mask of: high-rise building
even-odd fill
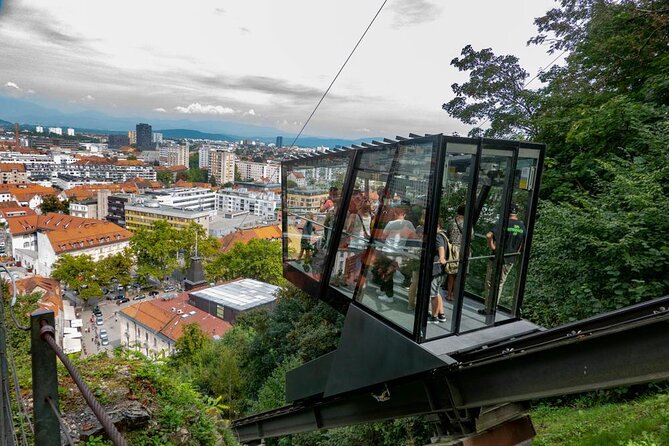
[[[139,149],[153,149],[152,138],[152,127],[148,124],[144,123],[140,123],[136,125],[136,137],[137,141],[136,144]]]
[[[204,146],[204,145],[199,148],[199,166],[197,166],[201,169],[209,169],[210,157],[210,152],[211,148],[208,146]]]
[[[170,166],[182,166],[189,167],[189,150],[188,145],[181,145],[177,146],[170,146],[168,150],[168,159],[167,164]]]
[[[56,134],[62,136],[63,132],[62,133],[62,128],[58,127],[51,127],[48,129],[50,134]]]
[[[119,135],[117,134],[110,134],[107,139],[108,143],[108,149],[117,149],[124,146],[128,146],[130,143],[128,136],[124,134]]]
[[[276,147],[278,148],[282,148],[283,146],[283,137],[281,136],[277,136],[276,141]]]
[[[42,126],[36,126],[36,133],[44,133],[44,127]]]
[[[128,135],[129,144],[137,144],[137,133],[134,131],[130,131],[129,130]]]
[[[157,143],[159,144],[163,142],[163,135],[162,133],[154,132],[152,135],[152,141],[154,144]]]
[[[214,176],[219,184],[234,182],[235,166],[235,157],[234,153],[226,150],[218,149],[210,151],[210,175]]]
[[[67,135],[70,136],[75,136],[75,130],[72,128],[68,128],[67,131]]]

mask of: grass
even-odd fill
[[[577,446],[619,446],[652,446],[669,445],[669,392],[641,398],[634,401],[612,404],[605,404],[589,408],[540,406],[530,412],[537,434],[534,442],[534,446]]]

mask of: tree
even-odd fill
[[[166,186],[170,186],[174,181],[173,173],[168,170],[162,170],[157,173],[157,180],[161,182],[161,183]]]
[[[546,168],[542,186],[543,204],[539,211],[524,304],[526,316],[540,324],[555,325],[624,306],[669,292],[667,277],[669,261],[663,240],[669,238],[669,227],[660,216],[667,212],[667,118],[669,99],[669,26],[669,9],[663,0],[561,0],[560,5],[535,21],[540,31],[529,43],[548,44],[550,53],[561,51],[567,54],[564,65],[551,67],[539,76],[545,85],[535,91],[527,115],[499,115],[497,110],[511,99],[520,100],[522,91],[504,88],[505,82],[496,83],[499,70],[488,65],[491,60],[516,64],[514,60],[463,50],[464,60],[454,59],[454,65],[470,70],[473,78],[458,91],[462,97],[448,111],[466,121],[469,115],[489,120],[492,134],[505,127],[512,136],[529,121],[533,127],[532,133],[523,133],[547,144]],[[488,98],[496,107],[457,108],[464,100],[477,102],[478,98]],[[513,71],[517,80],[524,76],[517,66]]]
[[[96,275],[97,270],[96,264],[89,255],[80,255],[74,256],[66,254],[59,257],[59,259],[55,262],[51,277],[59,280],[65,283],[69,289],[78,291],[82,299],[87,300],[91,297],[101,296],[103,294]]]
[[[188,362],[192,360],[198,352],[202,350],[207,345],[213,342],[201,328],[198,324],[192,323],[184,326],[182,336],[175,342],[175,354],[171,357],[174,361],[181,362]]]
[[[283,277],[282,246],[280,241],[254,239],[245,244],[236,242],[231,250],[218,256],[205,267],[208,278],[213,281],[222,280],[229,280],[241,277],[245,277],[279,285],[285,283]]]
[[[469,136],[506,137],[516,135],[532,138],[538,133],[533,119],[538,103],[538,93],[525,88],[525,82],[529,75],[518,63],[518,58],[514,56],[495,56],[490,48],[476,51],[468,44],[461,52],[462,58],[454,58],[450,63],[461,71],[469,71],[469,81],[462,84],[454,83],[451,87],[456,97],[442,106],[445,111],[467,124],[474,125],[490,122],[489,128],[485,130],[477,126],[469,132]]]
[[[53,195],[42,196],[42,202],[40,206],[40,211],[44,214],[51,212],[63,213],[64,214],[69,214],[69,200],[64,200],[62,201],[57,197]]]
[[[217,239],[209,235],[203,226],[192,221],[187,227],[181,230],[179,234],[180,238],[179,242],[180,248],[185,254],[185,268],[188,268],[190,264],[190,258],[195,255],[196,243],[198,256],[206,260],[212,259],[218,251],[219,243]]]
[[[130,246],[137,263],[137,274],[144,279],[151,277],[161,279],[170,275],[174,270],[178,268],[177,254],[181,248],[180,239],[178,230],[169,225],[166,221],[157,220],[151,229],[142,228],[137,230],[130,241]]]
[[[115,281],[122,285],[126,285],[131,284],[133,280],[130,271],[134,262],[132,253],[130,249],[126,249],[124,252],[103,258],[96,263],[96,273],[99,283],[104,285],[108,285]]]
[[[234,173],[234,180],[235,182],[239,182],[242,181],[241,173],[240,173],[238,168],[235,164]]]

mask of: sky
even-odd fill
[[[383,0],[201,0],[193,1],[97,0],[0,0],[0,95],[19,97],[65,110],[94,110],[117,116],[138,116],[147,119],[223,120],[268,127],[293,134],[298,132],[380,6]],[[469,127],[449,117],[440,105],[452,98],[451,83],[466,81],[466,76],[449,64],[468,43],[476,49],[491,48],[498,54],[515,54],[532,77],[553,59],[543,47],[527,46],[526,41],[537,33],[533,21],[555,5],[553,0],[389,0],[305,130],[305,134],[340,138],[391,137],[413,133],[466,133]]]

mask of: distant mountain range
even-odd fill
[[[163,133],[164,137],[178,139],[185,138],[236,141],[247,139],[268,143],[274,143],[277,136],[283,136],[284,145],[289,145],[296,135],[283,132],[276,129],[229,121],[196,121],[184,119],[151,119],[135,117],[118,117],[92,110],[76,110],[68,113],[54,108],[50,108],[22,99],[0,96],[0,127],[13,126],[13,122],[20,122],[22,128],[29,128],[37,125],[67,127],[71,127],[80,132],[93,132],[102,134],[115,133],[122,133],[135,128],[136,123],[147,122],[151,124],[155,132]],[[370,142],[372,138],[349,140],[336,138],[301,136],[296,145],[306,147],[325,146],[329,147],[346,146],[363,142]]]

